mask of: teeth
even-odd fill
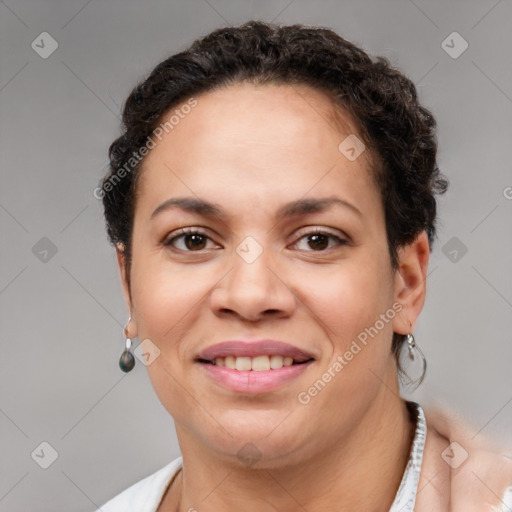
[[[235,369],[236,367],[236,358],[232,356],[229,356],[225,358],[224,363],[227,368],[231,369]],[[217,359],[223,359],[221,358],[217,358],[216,360],[217,362]]]
[[[274,355],[270,356],[266,355],[261,355],[254,357],[245,357],[247,356],[240,357],[228,356],[224,358],[221,357],[215,358],[214,363],[218,366],[244,371],[252,370],[255,371],[267,371],[271,369],[279,369],[285,366],[291,366],[293,363],[293,357],[284,357],[280,355]]]
[[[270,360],[269,356],[264,355],[262,356],[258,356],[251,359],[251,369],[255,371],[266,371],[270,370],[271,366],[270,365]]]
[[[251,370],[251,358],[249,357],[237,357],[235,361],[235,368],[238,370],[243,370],[248,371],[246,370]]]
[[[278,369],[282,367],[283,365],[283,357],[279,355],[272,355],[270,358],[270,367],[273,369]]]

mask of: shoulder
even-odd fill
[[[512,494],[512,445],[505,446],[494,443],[462,417],[442,406],[432,406],[424,408],[427,425],[427,439],[419,489],[424,488],[423,508],[417,510],[428,511],[432,503],[436,503],[438,511],[469,512],[512,512],[511,504]],[[419,502],[423,492],[418,493]]]
[[[96,512],[155,512],[169,483],[180,468],[182,464],[182,457],[179,457],[168,464],[150,475],[135,483],[111,499],[99,508]]]

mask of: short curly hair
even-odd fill
[[[436,162],[437,142],[435,131],[436,122],[430,111],[419,104],[415,85],[381,55],[373,59],[360,48],[329,29],[300,25],[282,26],[256,21],[251,21],[239,26],[218,29],[193,42],[191,46],[159,63],[143,81],[134,88],[125,102],[122,114],[123,133],[109,147],[110,169],[99,186],[110,243],[123,247],[129,277],[131,262],[131,244],[139,171],[143,159],[132,158],[160,124],[165,113],[191,97],[236,83],[306,85],[326,93],[341,110],[349,115],[359,129],[359,135],[372,156],[372,172],[381,194],[385,213],[386,232],[392,268],[396,271],[398,248],[412,242],[420,232],[426,231],[431,246],[436,234],[436,194],[445,193],[449,182],[440,172]],[[397,359],[404,336],[394,333],[393,351]]]

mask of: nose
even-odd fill
[[[235,253],[233,254],[232,265],[231,269],[212,291],[210,295],[210,306],[217,316],[236,316],[244,320],[254,322],[269,317],[286,317],[292,314],[296,306],[296,298],[286,281],[285,276],[281,275],[277,267],[270,258],[266,257],[266,251],[264,251],[256,260],[249,263]]]

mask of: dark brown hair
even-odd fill
[[[435,236],[436,204],[435,194],[446,192],[448,182],[438,169],[436,161],[437,143],[435,132],[436,122],[429,110],[419,104],[415,85],[380,55],[373,59],[360,48],[328,29],[300,25],[284,26],[252,21],[237,27],[221,28],[197,40],[186,50],[171,56],[156,66],[145,80],[134,88],[125,102],[122,115],[123,133],[109,147],[110,168],[100,187],[109,239],[113,245],[122,244],[127,264],[128,280],[131,261],[131,243],[138,173],[143,159],[133,158],[158,126],[167,112],[193,96],[244,81],[259,84],[271,83],[307,85],[327,93],[344,112],[348,113],[359,128],[359,135],[372,154],[372,171],[380,190],[385,211],[386,230],[390,257],[393,269],[397,269],[397,249],[413,241],[421,231],[426,230],[431,245]],[[397,357],[404,337],[395,333],[393,340],[393,350]]]

